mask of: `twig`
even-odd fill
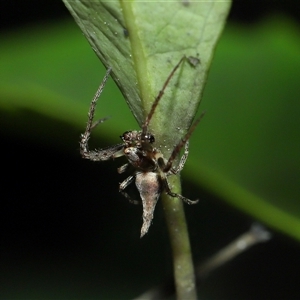
[[[253,246],[259,243],[268,241],[271,237],[271,233],[258,223],[254,223],[251,227],[249,231],[243,234],[222,249],[205,262],[198,265],[196,269],[196,276],[198,284],[203,278],[207,276],[213,271],[227,262],[233,259],[241,253],[249,249]],[[167,298],[173,295],[175,291],[173,280],[168,280],[160,285],[152,288],[134,299],[135,300],[154,300],[158,299],[162,300]]]

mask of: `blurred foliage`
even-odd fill
[[[299,28],[284,18],[275,17],[260,24],[249,27],[229,25],[222,36],[218,46],[200,108],[208,112],[191,139],[189,160],[183,174],[185,179],[191,181],[213,193],[265,223],[295,238],[300,239],[300,210],[299,199],[300,191],[299,180],[300,176],[299,99],[300,58],[299,53],[300,40]],[[104,74],[104,70],[86,41],[73,22],[62,22],[55,25],[42,26],[38,28],[28,28],[18,32],[12,32],[1,38],[0,53],[1,60],[0,103],[2,131],[20,135],[33,136],[54,147],[70,147],[70,138],[66,144],[66,133],[61,127],[54,130],[40,119],[28,118],[27,111],[35,112],[57,120],[60,125],[72,126],[81,132],[84,127],[89,103]],[[138,128],[115,84],[110,80],[105,90],[98,108],[98,117],[113,116],[110,120],[104,124],[93,134],[101,138],[101,145],[119,142],[118,137],[123,131]]]

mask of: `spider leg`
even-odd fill
[[[172,197],[177,198],[185,202],[190,205],[198,203],[199,200],[198,199],[194,200],[191,200],[185,197],[180,194],[172,192],[168,181],[166,176],[162,179],[165,189],[166,193]]]
[[[145,136],[145,133],[146,135],[149,124],[149,123],[160,100],[161,99],[168,84],[171,79],[176,71],[179,67],[186,57],[184,55],[173,69],[169,75],[162,88],[159,92],[153,103],[149,113],[148,114],[142,126],[142,135]]]
[[[91,126],[91,130],[90,131],[100,124],[109,119],[109,117],[105,117],[105,118],[100,119],[92,124]]]
[[[93,123],[92,125],[95,112],[97,102],[102,92],[109,77],[110,73],[112,69],[113,68],[109,67],[103,79],[94,96],[91,103],[88,114],[88,120],[85,132],[83,135],[84,136],[88,139],[92,129],[98,125],[99,123],[103,123],[107,118],[101,119],[97,122],[94,125]]]
[[[163,170],[165,173],[169,172],[172,167],[173,162],[183,146],[187,143],[189,139],[196,127],[203,117],[205,115],[206,111],[204,111],[196,121],[195,121],[186,134],[179,142],[175,147],[173,150],[171,155],[168,161]]]
[[[123,144],[120,144],[102,149],[98,150],[90,151],[88,145],[88,141],[90,137],[92,129],[103,122],[108,119],[108,117],[100,119],[94,123],[93,122],[96,106],[98,100],[103,90],[108,79],[110,73],[112,69],[109,67],[102,81],[93,98],[89,109],[88,116],[88,120],[85,132],[81,135],[80,146],[80,152],[83,158],[88,159],[94,161],[102,161],[118,157],[124,155],[122,149],[123,151]]]
[[[200,200],[191,200],[185,197],[180,194],[172,192],[169,182],[167,178],[168,175],[172,175],[172,172],[171,174],[165,173],[163,168],[164,164],[163,160],[159,158],[158,162],[159,172],[161,180],[162,183],[167,194],[171,196],[171,197],[175,197],[191,205],[191,204],[195,204]],[[186,156],[184,156],[181,160],[185,162],[186,158]],[[178,169],[180,169],[180,165],[179,164]],[[171,172],[171,171],[172,170],[168,171]]]
[[[118,144],[114,146],[110,146],[102,149],[90,150],[89,151],[87,143],[84,144],[81,140],[80,145],[80,152],[83,158],[88,159],[92,161],[105,161],[107,160],[116,158],[124,155],[123,151],[124,145],[122,144]]]
[[[189,141],[187,141],[185,145],[185,150],[183,154],[177,167],[177,168],[172,167],[168,173],[166,174],[169,175],[175,175],[182,171],[183,168],[187,160],[189,152]]]
[[[117,169],[118,173],[120,174],[125,172],[128,168],[130,166],[129,163],[127,163],[123,165]]]
[[[121,183],[120,182],[119,188],[119,192],[122,193],[123,196],[131,203],[136,205],[139,204],[139,201],[131,199],[131,198],[128,193],[127,194],[124,190],[128,185],[132,183],[132,182],[135,178],[136,176],[134,175],[132,175],[127,178]],[[121,169],[123,167],[122,165]]]

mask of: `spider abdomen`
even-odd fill
[[[147,233],[152,221],[155,208],[157,202],[161,193],[161,185],[160,181],[159,176],[156,172],[137,172],[136,177],[135,183],[139,193],[142,200],[143,210],[143,224],[141,230],[141,238]]]

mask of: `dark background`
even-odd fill
[[[41,2],[33,0],[29,2],[13,0],[15,1],[6,1],[2,3],[1,12],[1,29],[15,29],[30,24],[37,24],[38,22],[51,21],[70,17],[69,13],[61,1],[52,1],[50,0]],[[229,17],[229,22],[254,23],[273,13],[278,13],[287,15],[298,21],[300,16],[300,5],[297,0],[275,1],[244,1],[233,1],[232,8]]]
[[[119,179],[115,170],[120,165],[120,161],[107,164],[91,164],[81,159],[76,147],[80,131],[61,124],[66,133],[68,146],[62,151],[57,148],[41,143],[33,138],[14,135],[6,128],[0,127],[1,149],[1,172],[0,235],[0,299],[7,299],[59,299],[86,299],[112,297],[119,298],[126,299],[144,291],[172,274],[172,267],[166,229],[161,208],[157,209],[155,219],[148,235],[140,241],[139,236],[141,207],[128,204],[117,191]],[[270,242],[256,246],[217,271],[202,284],[203,294],[209,299],[297,299],[299,295],[299,244],[275,232]],[[196,262],[200,261],[215,252],[248,229],[253,220],[228,206],[214,197],[184,182],[183,189],[194,191],[188,197],[201,194],[202,204],[192,208],[186,207],[193,249],[197,249],[194,257]],[[5,1],[1,6],[1,32],[17,30],[28,25],[37,25],[41,22],[50,22],[71,17],[61,1]],[[234,1],[228,22],[253,24],[274,13],[287,15],[299,22],[300,6],[299,1]],[[57,120],[45,120],[49,124],[54,124]],[[28,118],[39,118],[42,116],[29,115]],[[100,193],[102,199],[96,200]]]

